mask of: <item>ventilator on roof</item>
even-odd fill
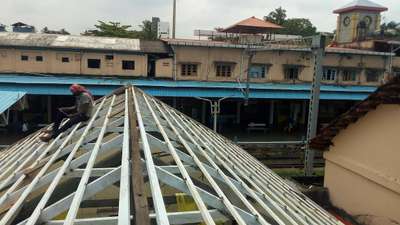
[[[284,180],[236,145],[190,118],[134,87],[120,88],[112,94],[97,100],[94,114],[88,122],[78,124],[49,143],[41,143],[38,138],[40,131],[29,136],[0,153],[0,225],[11,224],[111,224],[128,225],[132,219],[133,224],[172,224],[187,224],[203,222],[208,225],[234,221],[238,224],[278,224],[282,225],[299,224],[307,225],[342,224],[309,199],[287,184]]]

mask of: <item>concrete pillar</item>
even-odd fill
[[[304,102],[303,100],[302,108],[302,112],[300,122],[302,124],[306,124],[306,118],[308,103],[307,105],[308,101],[306,99]]]
[[[239,100],[237,103],[236,121],[236,124],[240,124],[241,118],[241,103]]]
[[[273,127],[274,121],[274,110],[275,104],[274,100],[272,100],[270,101],[269,116],[269,123],[270,127]]]
[[[301,109],[301,105],[297,103],[294,103],[293,106],[293,120],[297,122],[301,119],[297,116],[299,116],[299,113]]]

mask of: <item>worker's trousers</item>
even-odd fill
[[[83,121],[87,121],[89,119],[86,115],[82,114],[78,114],[71,117],[68,117],[67,114],[58,110],[57,112],[53,126],[53,130],[52,135],[53,138],[57,137],[59,134],[65,131],[70,128],[74,125],[78,123]],[[61,122],[66,118],[69,118],[69,120],[67,121],[60,127]]]

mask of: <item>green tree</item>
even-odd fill
[[[384,26],[385,25],[387,29],[399,29],[399,26],[400,24],[394,21],[392,21],[386,24],[384,22]]]
[[[392,21],[388,23],[383,23],[381,26],[381,30],[379,35],[384,37],[387,38],[399,40],[400,38],[400,23],[394,22],[396,21]]]
[[[290,18],[285,21],[283,25],[284,29],[281,30],[280,33],[285,34],[297,35],[306,36],[311,36],[316,34],[317,32],[317,28],[313,25],[309,19],[301,18]]]
[[[126,38],[135,38],[140,39],[153,40],[157,38],[157,31],[153,31],[151,28],[151,22],[145,19],[140,26],[141,30],[139,31],[131,29],[132,25],[123,25],[119,22],[111,22],[113,21],[108,22],[98,21],[98,24],[94,25],[96,29],[87,30],[81,35],[90,36],[115,37]]]
[[[142,23],[142,25],[140,25],[141,31],[139,32],[141,37],[140,37],[141,39],[150,40],[156,40],[157,38],[157,31],[154,31],[152,28],[152,22],[148,20],[144,20]]]
[[[283,26],[284,28],[276,32],[279,34],[288,34],[295,35],[308,36],[315,35],[316,33],[316,27],[312,24],[310,20],[305,18],[287,18],[286,10],[281,7],[279,7],[263,18],[266,20],[272,22],[279,25]]]
[[[274,23],[279,25],[283,25],[285,22],[287,17],[286,12],[286,10],[281,7],[278,8],[271,12],[266,16],[263,18],[266,20]]]

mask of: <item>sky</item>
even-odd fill
[[[64,28],[73,34],[79,34],[88,29],[92,28],[98,20],[107,21],[115,21],[131,25],[137,29],[139,24],[146,19],[151,20],[152,16],[160,17],[161,21],[172,22],[172,0],[1,0],[0,23],[8,25],[18,21],[24,22],[35,26],[39,30],[46,26],[50,29],[59,29]],[[188,38],[193,37],[193,30],[198,29],[210,30],[216,27],[226,27],[246,18],[253,16],[261,18],[280,6],[286,9],[289,18],[309,18],[319,31],[332,32],[336,25],[336,16],[331,12],[350,2],[351,0],[238,0],[177,0],[177,30],[176,37],[181,38]],[[383,20],[388,22],[392,20],[400,22],[400,7],[398,7],[398,0],[375,0],[376,3],[386,6],[390,9],[383,14]]]

